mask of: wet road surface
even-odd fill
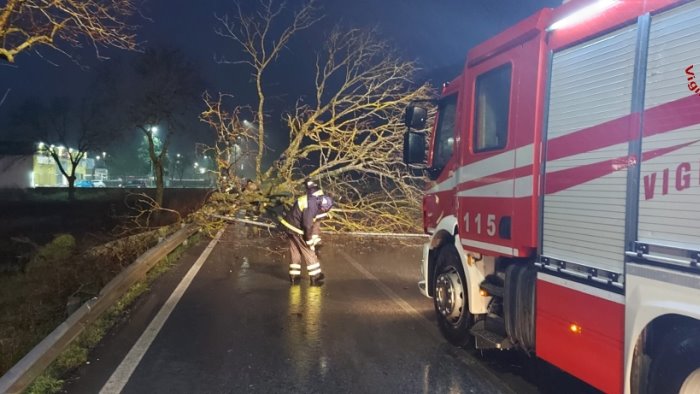
[[[513,354],[492,354],[482,359],[478,353],[453,348],[442,339],[434,322],[432,301],[422,296],[416,288],[421,239],[392,240],[326,235],[325,244],[319,253],[326,279],[324,287],[310,287],[305,279],[300,286],[289,286],[287,278],[286,240],[278,237],[255,236],[252,231],[231,226],[203,260],[209,240],[189,249],[178,266],[155,283],[150,293],[138,301],[129,315],[113,330],[90,356],[90,361],[68,378],[65,391],[71,393],[121,392],[126,393],[340,393],[351,392],[374,393],[522,393],[555,392],[564,388],[569,392],[595,392],[575,380],[564,377],[553,383],[531,383],[535,363]],[[124,358],[147,329],[187,272],[199,264],[200,268],[167,317],[140,358],[131,361],[133,371],[114,386],[115,370],[124,370]]]

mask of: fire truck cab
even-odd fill
[[[479,348],[518,349],[533,354],[608,393],[700,393],[700,147],[700,87],[696,77],[700,63],[700,1],[651,0],[647,1],[572,0],[555,9],[544,9],[469,51],[463,73],[443,88],[429,141],[424,131],[428,111],[419,104],[407,107],[404,158],[407,164],[423,164],[426,147],[428,185],[423,201],[424,229],[431,239],[425,246],[419,289],[433,299],[440,329],[448,340],[458,346],[474,345]]]

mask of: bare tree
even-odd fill
[[[167,165],[167,153],[174,135],[182,130],[188,109],[194,107],[200,97],[201,81],[193,66],[180,51],[168,49],[151,49],[140,55],[135,64],[136,78],[130,85],[125,85],[126,90],[121,92],[120,96],[128,105],[129,123],[138,129],[147,141],[148,149],[156,184],[155,204],[162,205],[163,199],[165,169]],[[156,136],[162,143],[156,143]]]
[[[113,89],[113,81],[102,75],[90,84],[87,95],[76,102],[64,97],[55,98],[48,103],[32,100],[25,102],[17,111],[12,122],[23,138],[32,137],[40,140],[39,152],[53,158],[60,172],[67,179],[69,195],[73,197],[77,168],[88,152],[93,152],[104,149],[116,134],[119,124],[112,109],[114,102],[110,93]]]
[[[70,117],[77,111],[66,98],[58,98],[51,103],[44,115],[46,119],[45,140],[40,147],[40,151],[50,155],[54,160],[59,170],[68,181],[69,192],[72,197],[76,176],[76,169],[91,147],[93,139],[96,135],[90,127],[89,121],[83,117],[83,110],[78,114],[76,124]]]
[[[377,38],[376,34],[355,29],[346,31],[335,29],[328,37],[325,47],[318,55],[315,66],[314,96],[298,100],[295,111],[284,115],[289,131],[289,145],[272,167],[263,170],[260,166],[263,151],[259,150],[257,156],[259,183],[264,185],[263,194],[275,194],[296,189],[304,176],[319,179],[325,190],[334,193],[339,204],[331,223],[346,229],[389,231],[418,229],[420,221],[420,192],[423,179],[407,170],[401,159],[404,132],[403,111],[410,102],[431,97],[434,91],[426,84],[418,85],[412,80],[417,68],[413,62],[402,60],[386,41]],[[259,41],[241,38],[233,33],[233,25],[221,19],[233,39],[247,54],[258,88],[255,119],[262,119],[265,113],[262,64],[270,65],[260,61],[260,50],[250,42],[279,42],[265,33],[271,31],[275,13],[261,13],[251,16],[242,15],[239,7],[240,30]],[[259,148],[264,146],[264,133],[251,134],[240,122],[240,107],[226,112],[220,96],[218,100],[207,97],[208,110],[202,116],[217,132],[220,141],[226,142],[233,138],[256,138]],[[277,10],[264,1],[264,10]],[[313,3],[307,3],[304,9],[313,11]],[[318,20],[309,14],[307,21]]]
[[[260,10],[253,16],[244,14],[240,3],[236,3],[237,7],[237,17],[232,19],[227,16],[217,17],[220,24],[215,30],[220,36],[228,38],[240,45],[248,59],[239,61],[223,61],[224,63],[243,64],[247,65],[251,68],[257,95],[257,102],[254,121],[258,151],[255,157],[256,176],[260,179],[262,172],[262,164],[265,148],[265,124],[266,96],[263,86],[265,72],[277,58],[295,34],[310,27],[321,18],[317,15],[316,0],[310,0],[298,10],[294,14],[290,23],[277,34],[276,23],[284,15],[285,3],[275,4],[275,0],[259,0]]]
[[[82,99],[78,104],[72,104],[66,99],[55,99],[46,112],[47,121],[43,149],[48,154],[54,159],[60,171],[68,181],[69,191],[71,195],[76,179],[76,169],[89,151],[94,152],[104,148],[115,131],[114,125],[108,119],[105,113],[108,109],[108,105],[104,102],[93,101],[94,97]]]
[[[0,59],[13,64],[18,54],[42,47],[47,47],[70,56],[65,46],[80,47],[86,44],[93,46],[98,57],[103,57],[99,50],[104,47],[114,47],[122,49],[133,50],[137,48],[135,32],[136,28],[128,20],[138,12],[133,0],[17,0],[7,0],[0,10]]]
[[[257,129],[248,125],[252,122],[243,119],[254,117],[252,110],[248,107],[231,104],[234,99],[232,95],[220,93],[216,99],[205,92],[204,101],[207,108],[200,116],[201,120],[209,125],[216,133],[216,140],[214,146],[201,146],[200,151],[215,158],[217,175],[219,180],[219,189],[224,190],[238,189],[242,183],[241,175],[237,170],[239,164],[251,157],[256,157],[259,151],[251,152],[247,149],[250,142],[256,143],[258,139]]]

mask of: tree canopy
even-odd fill
[[[217,143],[213,148],[217,153],[220,169],[231,166],[231,149],[235,141],[248,141],[258,148],[255,153],[257,181],[260,186],[260,198],[286,192],[300,191],[303,178],[310,177],[318,180],[326,191],[336,195],[337,209],[330,223],[348,229],[372,229],[382,231],[416,229],[420,221],[420,196],[422,177],[413,176],[402,161],[403,137],[403,111],[410,102],[429,98],[433,93],[429,85],[415,83],[416,63],[399,58],[389,43],[370,31],[337,28],[328,34],[325,45],[319,46],[315,64],[315,77],[309,82],[314,92],[313,96],[299,98],[293,111],[281,115],[288,129],[289,144],[271,167],[261,168],[266,145],[265,119],[270,113],[267,102],[266,68],[284,54],[281,50],[295,35],[319,20],[316,1],[310,1],[294,12],[292,21],[280,22],[285,4],[269,0],[261,0],[261,12],[246,14],[238,6],[236,18],[218,18],[220,25],[219,33],[243,51],[244,59],[233,63],[246,66],[251,71],[257,92],[257,101],[247,106],[231,105],[231,93],[205,96],[206,108],[201,117],[216,131]],[[249,127],[246,114],[252,114],[256,127]]]

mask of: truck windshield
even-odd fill
[[[437,175],[441,172],[453,154],[454,144],[456,113],[457,95],[453,94],[442,99],[439,105],[438,112],[438,120],[434,142],[432,164],[432,172]]]

